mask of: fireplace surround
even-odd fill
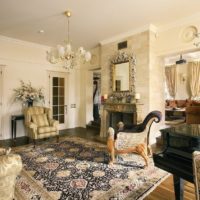
[[[126,124],[137,124],[143,121],[141,116],[143,103],[105,103],[103,104],[102,117],[102,123],[100,136],[103,137],[107,137],[107,131],[110,126],[114,128],[116,128],[116,124],[120,121],[122,121]]]

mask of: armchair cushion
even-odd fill
[[[57,130],[57,128],[53,126],[49,126],[45,127],[39,127],[38,130],[39,135],[40,134],[52,132],[56,132]]]
[[[32,115],[32,119],[33,123],[37,125],[39,127],[49,126],[48,120],[47,119],[47,115],[45,114],[35,114],[37,115]]]

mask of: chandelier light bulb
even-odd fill
[[[65,49],[66,53],[68,53],[72,51],[71,49],[71,45],[69,44],[67,44]]]
[[[65,50],[63,46],[59,45],[57,46],[58,52],[60,57],[63,57],[65,53]]]
[[[91,53],[89,51],[85,53],[85,58],[86,62],[89,62],[91,59]]]

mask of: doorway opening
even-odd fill
[[[191,80],[191,66],[189,63],[200,60],[200,51],[196,51],[194,52],[190,52],[180,53],[175,55],[169,56],[165,58],[165,124],[170,125],[175,125],[183,123],[185,123],[186,119],[186,107],[191,106],[192,104]],[[173,79],[173,85],[172,83],[171,79],[172,81]],[[200,83],[197,83],[198,86]]]
[[[99,130],[100,130],[101,120],[100,108],[101,106],[101,72],[99,70],[95,70],[93,73],[93,85],[92,102],[92,108],[93,114],[92,119],[87,127],[90,128],[95,128]]]

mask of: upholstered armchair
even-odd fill
[[[16,154],[9,154],[6,149],[4,149],[0,148],[0,200],[13,200],[14,198],[15,186],[17,174],[18,176],[19,174],[22,169],[22,161],[20,156]]]
[[[110,154],[111,159],[110,164],[114,163],[115,161],[115,156],[118,155],[123,154],[134,153],[139,154],[144,160],[147,167],[148,165],[148,156],[152,154],[151,148],[149,144],[150,129],[153,122],[157,122],[156,123],[160,122],[162,115],[160,111],[151,111],[146,117],[142,123],[137,125],[124,125],[123,122],[119,122],[118,125],[118,129],[116,132],[111,126],[108,130],[108,136],[107,145],[108,151]]]
[[[57,143],[59,139],[59,136],[58,125],[60,123],[52,118],[52,113],[50,108],[34,106],[35,107],[29,107],[24,110],[25,120],[25,125],[27,129],[28,135],[29,138],[33,139],[34,143],[34,148],[35,146],[36,140],[39,139],[55,136],[57,137]]]
[[[200,198],[200,151],[197,151],[193,152],[193,168],[194,180],[195,188],[196,196],[196,200],[199,200]]]

